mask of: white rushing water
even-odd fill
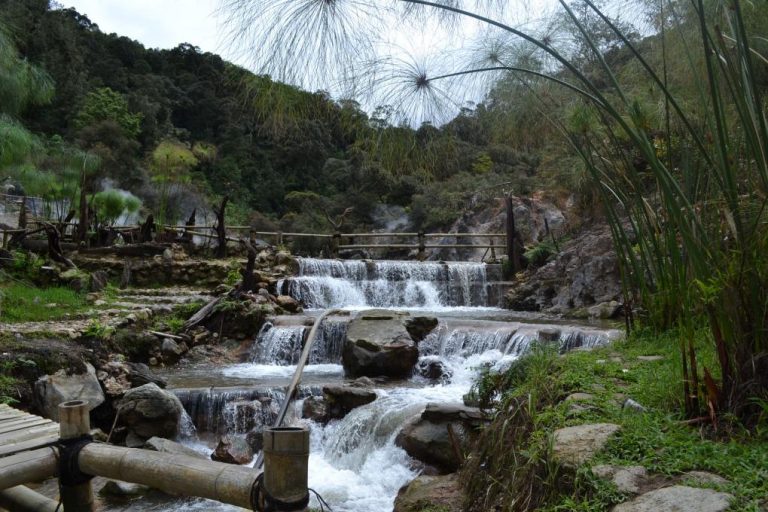
[[[438,308],[448,306],[487,306],[487,286],[486,265],[481,263],[454,263],[390,261],[325,260],[300,258],[298,276],[283,280],[277,285],[280,291],[297,299],[308,308],[316,309],[346,307],[405,307]]]
[[[422,412],[428,403],[460,403],[483,367],[502,370],[527,351],[536,340],[545,339],[557,344],[561,351],[604,344],[620,336],[620,332],[579,326],[480,319],[479,311],[489,311],[486,265],[470,263],[435,263],[299,259],[300,275],[278,283],[279,292],[293,296],[309,309],[342,308],[353,311],[375,307],[400,308],[428,311],[439,316],[439,325],[419,343],[420,364],[439,361],[445,369],[444,378],[434,382],[418,375],[404,383],[385,383],[376,388],[377,400],[352,410],[342,419],[323,425],[300,419],[303,398],[322,393],[322,384],[343,381],[342,351],[350,316],[329,317],[323,322],[312,349],[297,402],[287,423],[304,423],[311,428],[311,452],[309,462],[309,484],[338,512],[391,512],[398,490],[418,475],[420,466],[395,444],[395,437],[406,422]],[[309,327],[283,320],[265,324],[254,342],[249,362],[211,370],[211,386],[220,375],[230,387],[180,389],[176,392],[197,428],[197,434],[190,428],[182,440],[197,450],[210,453],[211,449],[196,436],[246,433],[256,425],[270,425],[283,398],[285,385],[293,376]],[[188,500],[154,504],[143,500],[143,508],[121,508],[112,510],[186,510],[235,511],[232,507],[204,500]],[[319,507],[314,497],[310,506]]]

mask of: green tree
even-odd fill
[[[140,132],[141,128],[142,114],[130,112],[127,101],[123,95],[107,87],[103,87],[91,92],[86,96],[80,109],[74,119],[74,127],[78,130],[106,121],[113,121],[121,128],[127,137],[136,138]]]
[[[198,164],[198,160],[194,153],[185,145],[175,140],[167,140],[160,143],[151,154],[150,169],[152,176],[152,181],[158,185],[158,193],[159,197],[157,219],[162,224],[175,222],[179,216],[176,208],[169,208],[169,201],[173,194],[177,193],[183,185],[190,181],[190,170]]]

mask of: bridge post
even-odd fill
[[[265,430],[263,451],[264,459],[264,474],[263,488],[268,499],[276,500],[282,504],[280,510],[293,510],[298,511],[305,510],[309,502],[308,484],[309,430],[305,428],[289,427],[273,427]]]
[[[62,403],[58,406],[60,423],[60,440],[73,442],[90,434],[89,404],[85,401],[76,400]],[[63,475],[59,474],[59,489],[61,501],[65,511],[86,512],[91,512],[95,511],[94,498],[90,480],[72,485],[60,482]]]

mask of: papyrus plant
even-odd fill
[[[279,79],[334,74],[342,78],[363,78],[403,97],[439,102],[458,78],[501,74],[548,79],[571,93],[582,112],[571,122],[556,121],[582,160],[602,200],[621,261],[628,308],[644,311],[647,321],[661,327],[679,326],[686,411],[690,416],[729,411],[748,423],[757,416],[754,397],[765,400],[768,390],[768,245],[765,208],[768,189],[768,133],[766,129],[766,101],[758,77],[766,74],[766,60],[753,45],[766,35],[750,33],[745,20],[765,10],[761,2],[720,1],[654,2],[661,23],[652,36],[662,58],[649,59],[625,30],[591,0],[581,0],[580,6],[614,36],[637,67],[635,79],[652,88],[661,100],[661,115],[654,118],[638,88],[616,76],[592,29],[566,0],[559,1],[567,23],[591,58],[576,57],[533,28],[519,28],[504,21],[503,10],[520,7],[504,1],[418,0],[223,0],[233,41],[256,54]],[[500,48],[490,43],[488,57],[432,75],[416,65],[403,72],[392,71],[392,58],[376,58],[381,21],[395,15],[428,28],[430,20],[469,20],[537,51],[544,66],[530,67],[520,60],[509,61]],[[701,323],[708,324],[719,367],[700,367],[693,334]],[[682,91],[670,79],[673,68],[696,86]],[[671,61],[666,52],[673,33],[682,62]],[[354,64],[363,62],[364,74]],[[582,65],[589,60],[589,73]]]

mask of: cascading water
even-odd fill
[[[620,331],[547,323],[489,307],[488,274],[485,265],[469,263],[435,263],[299,259],[300,275],[278,283],[279,293],[291,295],[310,309],[345,308],[351,311],[379,307],[419,310],[418,315],[438,316],[438,326],[419,343],[420,363],[439,362],[446,370],[438,381],[415,375],[407,384],[389,383],[376,388],[377,400],[352,410],[344,418],[322,425],[300,419],[303,398],[322,394],[323,385],[343,381],[342,353],[351,316],[329,316],[323,321],[313,345],[290,422],[310,423],[311,433],[309,484],[331,504],[335,512],[385,512],[392,509],[397,491],[417,475],[419,466],[393,442],[402,426],[430,403],[461,402],[481,368],[503,369],[541,340],[554,345],[561,351],[605,344],[620,336]],[[235,381],[239,387],[175,390],[200,435],[243,434],[271,423],[284,395],[285,386],[293,375],[314,316],[320,312],[310,311],[309,317],[278,317],[264,326],[252,346],[250,362],[212,370],[210,380],[223,379],[229,387]],[[231,511],[235,509],[203,500],[188,500],[182,507],[188,510]],[[151,510],[180,510],[178,502]]]
[[[367,261],[299,259],[299,272],[297,276],[283,280],[278,285],[281,292],[297,299],[308,308],[315,309],[343,307],[419,307],[426,308],[486,306],[488,294],[487,287],[486,265],[478,263],[454,263],[387,261]]]

